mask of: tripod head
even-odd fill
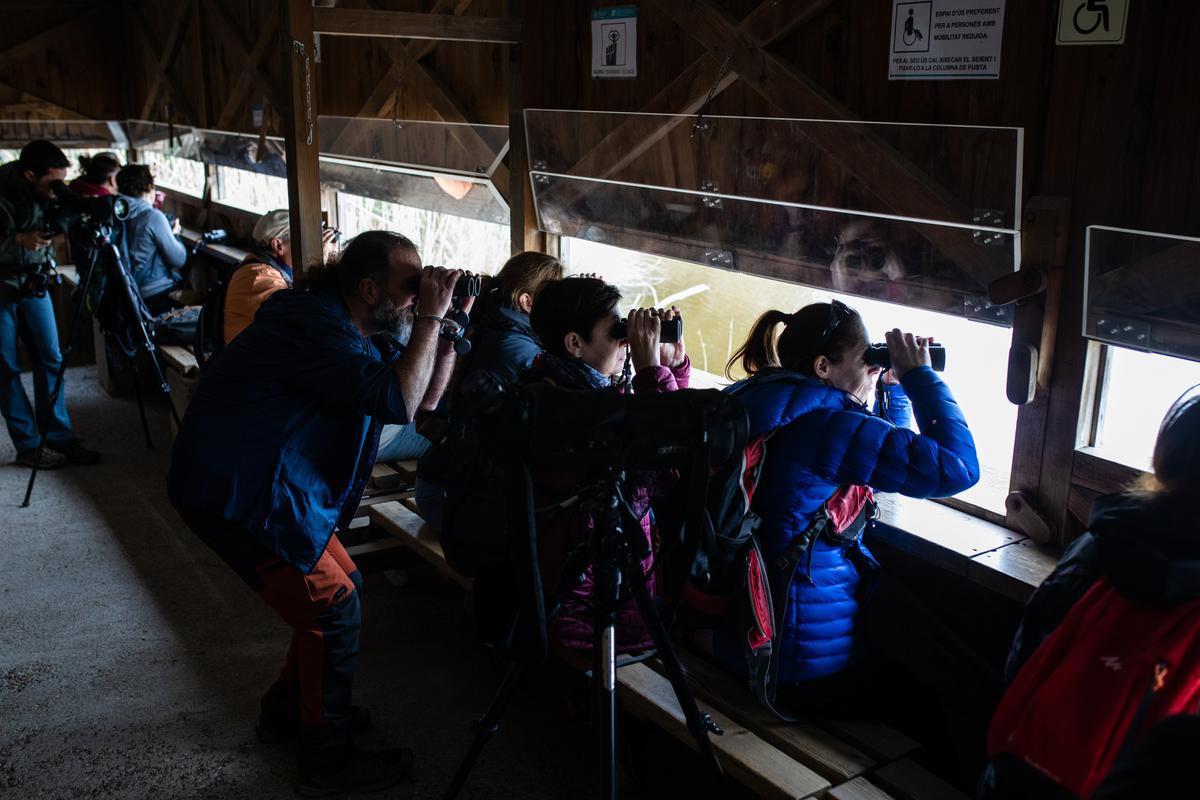
[[[47,233],[65,233],[74,225],[81,223],[88,229],[94,240],[102,230],[105,236],[110,236],[113,228],[128,216],[129,209],[128,200],[120,195],[111,195],[92,197],[86,197],[76,194],[65,182],[59,181],[52,184],[55,200],[46,213],[45,222]]]

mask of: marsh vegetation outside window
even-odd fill
[[[287,179],[276,176],[223,166],[217,166],[216,171],[216,181],[213,193],[213,199],[218,202],[245,210],[261,214],[274,209],[288,208]]]
[[[204,191],[206,175],[205,165],[199,161],[161,153],[153,150],[144,150],[141,155],[144,162],[150,166],[158,187],[170,189],[195,197],[201,197]]]
[[[1106,352],[1102,383],[1097,402],[1094,440],[1083,444],[1091,444],[1093,455],[1149,472],[1154,444],[1162,418],[1175,400],[1187,390],[1200,383],[1200,363],[1164,355],[1146,353],[1115,346],[1105,346]]]
[[[510,256],[510,232],[508,226],[411,207],[343,192],[338,194],[338,226],[348,238],[367,230],[391,230],[407,236],[416,244],[425,264],[467,269],[478,273],[495,274]]]
[[[569,274],[596,272],[622,289],[622,308],[677,305],[683,315],[686,344],[693,363],[694,387],[726,385],[725,366],[760,314],[775,307],[790,312],[810,303],[839,299],[861,313],[872,341],[883,341],[885,331],[894,327],[933,338],[947,347],[947,369],[942,375],[964,411],[976,442],[982,473],[980,483],[957,498],[981,508],[1004,514],[1003,500],[1008,493],[1016,431],[1017,409],[1005,397],[1006,366],[1012,330],[939,313],[862,298],[636,252],[578,239],[563,238],[563,257]],[[745,377],[735,367],[733,378]]]

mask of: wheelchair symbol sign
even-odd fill
[[[1060,45],[1115,45],[1124,43],[1126,22],[1128,17],[1128,0],[1061,0],[1056,42]]]

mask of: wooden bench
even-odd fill
[[[161,345],[156,348],[157,355],[170,389],[170,400],[177,414],[182,418],[199,381],[199,372],[198,363],[191,351],[184,347],[172,345]],[[172,440],[177,432],[173,416],[170,429]]]
[[[698,700],[725,732],[711,739],[729,777],[764,798],[831,798],[835,800],[967,800],[964,795],[909,758],[919,747],[912,739],[881,723],[866,721],[791,724],[780,721],[759,705],[744,684],[698,656],[676,648]],[[630,714],[656,724],[682,743],[694,747],[683,714],[657,659],[621,667],[617,673],[618,696]],[[469,590],[472,581],[448,566],[436,533],[420,519],[411,496],[400,502],[386,502],[369,507],[371,523],[393,535],[448,579]],[[574,666],[585,671],[590,664],[578,653],[564,657]]]

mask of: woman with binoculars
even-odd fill
[[[847,672],[862,648],[860,614],[881,568],[862,541],[862,533],[875,513],[871,489],[917,497],[946,496],[963,491],[979,481],[979,468],[974,442],[961,410],[931,365],[929,340],[896,329],[886,333],[890,370],[881,347],[872,345],[859,313],[837,300],[809,305],[793,313],[771,310],[762,315],[728,365],[739,363],[750,377],[726,389],[739,397],[748,409],[751,439],[766,436],[764,461],[751,507],[761,520],[754,532],[769,569],[778,626],[772,686],[784,688],[784,703],[835,699],[852,686]],[[717,655],[731,670],[746,672],[745,643],[723,640],[719,634],[713,644]],[[882,385],[875,414],[871,408],[877,383]],[[920,433],[907,427],[914,413]]]

